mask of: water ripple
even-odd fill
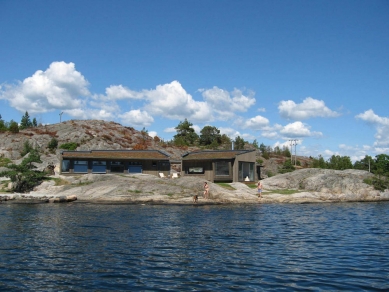
[[[263,205],[239,206],[178,206],[100,205],[76,204],[0,205],[0,290],[15,291],[125,291],[132,290],[151,291],[182,290],[205,291],[277,291],[281,290],[290,291],[381,291],[389,289],[389,233],[386,227],[389,222],[389,203],[349,203],[345,204]]]

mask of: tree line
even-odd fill
[[[361,160],[357,161],[353,164],[349,156],[332,155],[326,162],[320,154],[318,158],[311,158],[312,160],[311,167],[316,168],[331,169],[340,170],[351,169],[364,170],[383,175],[389,175],[389,155],[384,154],[380,154],[373,157],[367,155]]]
[[[288,157],[292,156],[291,155],[289,148],[285,146],[281,147],[277,146],[273,148],[262,143],[259,145],[256,139],[251,143],[238,136],[232,139],[225,134],[221,134],[219,129],[216,127],[207,125],[202,128],[199,135],[196,133],[192,123],[186,119],[180,122],[175,128],[177,133],[171,142],[174,146],[198,146],[210,149],[233,149],[237,150],[248,149],[257,149],[261,152],[262,156],[266,159],[270,158],[270,154],[282,155]]]
[[[3,120],[1,114],[0,117],[0,132],[4,132],[8,131],[14,133],[18,133],[20,129],[21,130],[33,127],[37,127],[38,125],[36,118],[31,119],[27,111],[26,111],[24,115],[22,116],[20,124],[19,124],[15,121],[12,118],[11,121],[7,122]]]
[[[311,167],[315,168],[332,169],[338,170],[353,169],[369,171],[375,175],[373,177],[364,181],[366,183],[374,186],[375,189],[382,191],[389,188],[389,155],[384,154],[380,154],[373,157],[367,155],[361,160],[357,161],[353,164],[351,161],[350,157],[346,156],[332,155],[326,162],[320,154],[318,158],[312,158]]]

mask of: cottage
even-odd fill
[[[223,182],[257,181],[258,175],[256,169],[256,150],[222,150],[220,151],[197,151],[188,153],[182,156],[181,167],[182,165],[181,174],[183,176],[198,176],[215,183],[216,181]]]
[[[64,151],[61,153],[60,162],[61,167],[60,171],[62,174],[89,173],[139,173],[150,174],[158,176],[159,172],[169,176],[170,168],[169,155],[157,150],[90,150],[88,151]]]

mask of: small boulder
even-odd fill
[[[53,203],[60,203],[67,202],[67,196],[61,196],[54,198]]]
[[[70,195],[66,197],[68,202],[71,202],[77,200],[77,196],[75,195]]]

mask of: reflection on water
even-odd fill
[[[389,233],[387,227],[389,223],[389,203],[307,204],[231,206],[162,206],[140,205],[100,205],[71,203],[66,204],[12,205],[0,204],[0,290],[59,291],[150,290],[206,290],[210,291],[241,290],[348,290],[389,290]]]

